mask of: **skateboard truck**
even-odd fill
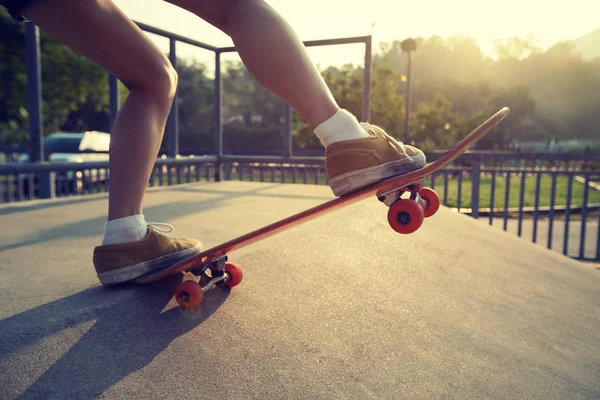
[[[379,193],[377,195],[378,200],[385,204],[386,206],[390,207],[393,203],[402,198],[401,196],[406,192],[410,192],[410,200],[415,201],[420,204],[423,209],[428,209],[428,200],[420,196],[420,192],[423,188],[423,179],[422,179],[414,183],[397,188],[392,189],[388,191]]]
[[[210,290],[215,286],[220,286],[233,287],[240,283],[243,277],[243,272],[240,266],[236,263],[228,262],[228,256],[224,254],[203,263],[196,267],[189,270],[194,276],[200,277],[199,283],[194,280],[187,280],[179,284],[175,292],[176,299],[180,306],[185,309],[192,309],[198,306],[202,302],[204,293]],[[206,273],[210,270],[210,275]]]
[[[190,270],[193,275],[201,277],[199,283],[204,293],[211,289],[215,285],[230,278],[229,274],[225,273],[226,264],[228,260],[228,255],[223,255],[202,264],[197,268]],[[208,269],[210,272],[210,276],[206,273]]]
[[[421,225],[424,219],[431,216],[436,213],[439,208],[440,202],[437,193],[431,189],[423,187],[424,178],[421,178],[414,182],[386,190],[377,192],[377,198],[388,207],[388,223],[397,233],[407,234],[416,231]],[[402,195],[407,192],[411,192],[409,198],[402,198]]]

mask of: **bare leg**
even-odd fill
[[[335,195],[341,195],[390,176],[407,172],[423,166],[425,162],[424,154],[417,149],[398,143],[377,126],[363,127],[353,114],[339,108],[326,84],[308,56],[305,47],[285,20],[262,0],[165,0],[197,15],[229,35],[249,72],[266,88],[284,100],[310,124],[325,147],[326,167],[330,185]]]
[[[132,21],[125,16],[110,0],[40,0],[24,10],[24,15],[42,29],[58,40],[111,72],[129,88],[130,92],[112,127],[110,153],[110,169],[109,220],[141,214],[143,199],[149,177],[159,149],[168,115],[173,99],[177,81],[177,76],[169,61]]]
[[[251,74],[266,88],[284,100],[294,109],[314,128],[334,115],[340,109],[326,84],[308,56],[305,47],[293,30],[283,18],[265,2],[260,0],[235,0],[213,1],[189,0],[166,0],[193,13],[230,35],[245,65]]]

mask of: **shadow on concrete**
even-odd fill
[[[190,193],[196,191],[206,194],[213,194],[222,195],[228,197],[243,197],[249,194],[259,197],[278,199],[285,199],[296,200],[300,199],[311,200],[317,200],[328,201],[334,199],[333,194],[330,196],[298,195],[294,194],[276,193],[258,193],[270,189],[276,186],[282,186],[276,183],[265,187],[258,188],[253,190],[236,192],[219,190],[190,186],[172,189],[172,191],[182,191]]]
[[[165,310],[182,275],[178,274],[153,284],[147,285],[124,284],[117,287],[96,286],[73,295],[38,307],[0,321],[0,359],[24,351],[29,346],[82,323],[95,320],[93,325],[75,344],[26,390],[20,398],[94,398],[130,374],[146,366],[178,337],[195,328],[208,318],[224,303],[231,291],[227,288],[219,288],[210,291],[199,308],[193,312],[184,311],[174,306]]]
[[[250,190],[237,192],[212,189],[206,187],[207,184],[213,184],[216,182],[195,182],[193,183],[186,183],[178,185],[158,187],[153,187],[149,189],[148,193],[155,193],[160,191],[187,192],[201,192],[207,194],[212,194],[221,195],[226,198],[235,197],[239,197],[251,194],[268,198],[282,198],[297,199],[300,197],[304,199],[328,201],[333,197],[321,196],[299,196],[280,193],[258,193],[283,184],[275,183],[271,183],[270,185]],[[23,202],[11,203],[0,207],[0,215],[6,215],[43,209],[48,209],[70,205],[85,203],[93,201],[104,200],[108,199],[108,192],[96,193],[65,197],[53,200],[36,200]]]
[[[187,201],[171,202],[144,208],[145,216],[154,215],[160,215],[160,221],[166,221],[201,212],[201,211],[223,207],[228,199],[245,197],[249,195],[277,198],[321,200],[326,201],[332,197],[300,196],[282,194],[264,193],[259,193],[269,189],[274,185],[268,185],[250,190],[242,191],[222,191],[203,188],[195,188],[191,186],[168,190],[174,192],[182,191],[189,192],[200,191],[206,194],[217,194],[222,196],[200,201]],[[77,237],[85,237],[102,235],[104,231],[104,225],[106,218],[103,216],[60,225],[46,230],[41,230],[27,240],[10,244],[0,245],[0,252],[46,242]],[[44,205],[34,205],[22,211],[44,208]],[[77,203],[81,201],[65,201],[58,204],[65,205]],[[52,204],[50,208],[56,206]]]
[[[0,207],[0,215],[5,215],[43,209],[48,209],[70,205],[90,202],[100,200],[108,197],[108,193],[94,193],[85,195],[65,197],[53,200],[37,200],[21,202],[11,203],[2,207]]]
[[[56,226],[50,229],[40,230],[34,235],[30,235],[28,239],[23,241],[4,245],[0,245],[0,252],[51,241],[78,237],[87,237],[103,234],[106,217],[102,216],[97,218],[85,219],[74,222]],[[147,207],[144,211],[145,215],[154,214],[152,215],[161,214],[161,221],[169,220],[196,213],[208,209],[220,207],[219,199],[210,199],[212,200],[198,201],[175,202]]]

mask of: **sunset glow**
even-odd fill
[[[502,1],[458,0],[450,2],[442,0],[429,0],[414,2],[382,0],[373,0],[350,7],[349,2],[338,0],[324,1],[310,0],[299,2],[283,0],[267,1],[290,22],[302,40],[320,39],[373,34],[375,52],[379,47],[378,43],[404,39],[408,37],[453,36],[468,36],[476,38],[484,54],[492,55],[495,41],[514,36],[530,36],[536,39],[538,46],[545,48],[560,41],[575,39],[597,28],[600,23],[597,17],[600,13],[600,3],[587,0],[571,0],[568,5],[540,0],[506,0]],[[116,4],[133,19],[196,39],[217,46],[228,46],[232,44],[230,38],[192,14],[160,0],[115,0]],[[359,46],[336,46],[310,50],[311,58],[323,65],[338,65],[350,62],[362,63],[363,54]],[[212,54],[181,46],[178,54],[208,61]],[[155,39],[163,49],[169,48],[166,40]]]

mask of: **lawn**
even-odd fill
[[[491,197],[492,179],[488,177],[480,178],[479,207],[490,208]],[[536,177],[526,177],[523,200],[524,207],[535,207],[536,189]],[[514,176],[510,178],[508,208],[519,208],[521,178]],[[544,175],[540,180],[540,190],[539,207],[550,206],[551,197],[552,178]],[[494,198],[494,208],[504,208],[505,202],[506,178],[497,176],[495,181]],[[567,205],[568,177],[557,177],[556,184],[555,206]],[[470,207],[472,184],[470,177],[462,178],[461,207]],[[448,206],[456,208],[458,201],[458,178],[448,179]],[[571,205],[583,205],[584,184],[573,179],[571,199]],[[435,180],[435,188],[443,203],[444,189],[444,176],[438,176]],[[590,188],[588,192],[588,204],[600,202],[600,192]],[[426,185],[431,186],[431,179],[426,179]]]
[[[534,207],[536,190],[536,176],[528,176],[525,180],[523,203],[524,207]],[[490,207],[492,181],[491,177],[481,177],[480,182],[480,196],[479,205],[481,209]],[[540,190],[539,207],[550,206],[550,201],[552,182],[552,176],[542,176],[540,180]],[[566,201],[569,181],[567,177],[557,177],[556,184],[555,206],[566,206]],[[502,176],[497,176],[495,182],[494,208],[504,208],[506,184],[506,178]],[[510,180],[509,191],[509,208],[517,208],[519,205],[521,178],[513,175]],[[450,207],[457,207],[458,199],[458,177],[448,178],[447,205]],[[471,208],[471,192],[472,184],[470,176],[462,178],[461,207]],[[573,179],[571,202],[572,206],[583,204],[584,184]],[[444,175],[438,175],[435,179],[434,187],[443,203],[444,189]],[[243,168],[244,181],[260,181],[260,172],[255,168],[251,177],[249,168]],[[590,188],[588,195],[588,204],[600,202],[600,192]],[[304,184],[304,173],[303,169],[298,169],[296,175],[296,184]],[[315,176],[314,169],[308,169],[307,174],[307,181],[310,185],[315,183]],[[293,183],[293,173],[291,169],[286,169],[284,183]],[[281,169],[273,169],[274,181],[278,183],[282,182]],[[264,182],[271,182],[271,169],[267,168],[264,171]],[[321,171],[319,175],[318,183],[322,185],[327,184],[325,172]],[[240,180],[238,172],[234,171],[232,175],[233,180]],[[167,185],[169,181],[165,173],[162,178],[163,185]],[[425,186],[431,187],[431,177],[425,179]],[[195,173],[191,173],[190,182],[196,182]],[[186,173],[182,173],[182,182],[187,182]],[[159,176],[155,175],[155,187],[159,184]],[[176,184],[176,175],[172,174],[172,183]],[[199,180],[204,181],[204,175]]]

